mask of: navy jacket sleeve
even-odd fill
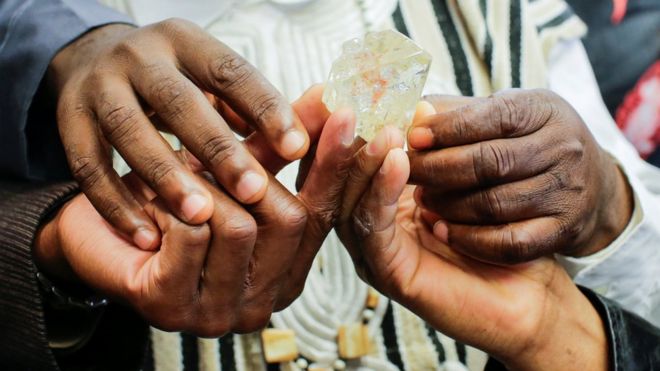
[[[5,177],[29,180],[50,180],[66,178],[68,174],[55,124],[53,102],[37,109],[33,105],[42,79],[52,58],[62,48],[86,32],[96,27],[112,23],[131,23],[129,18],[102,5],[93,0],[0,0],[0,174]],[[32,121],[31,116],[40,116]]]

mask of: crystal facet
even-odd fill
[[[407,37],[393,30],[385,31],[368,33],[363,40],[357,39],[344,42],[342,55],[334,63],[324,92],[323,101],[330,111],[345,107],[350,108],[355,112],[357,121],[356,133],[367,141],[371,140],[381,128],[387,125],[391,125],[405,131],[412,121],[416,105],[420,98],[428,73],[432,57]]]

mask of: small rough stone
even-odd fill
[[[329,110],[334,111],[340,108],[350,108],[355,112],[357,121],[356,134],[369,142],[384,126],[391,125],[405,131],[411,123],[415,111],[415,107],[421,96],[431,62],[431,56],[403,34],[393,30],[385,31],[368,33],[363,40],[357,39],[344,42],[342,55],[334,63],[324,92],[323,101]]]

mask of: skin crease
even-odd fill
[[[623,230],[629,222],[634,204],[631,191],[623,174],[611,157],[600,148],[576,112],[560,96],[545,90],[515,90],[501,91],[490,98],[431,97],[425,117],[418,117],[409,134],[411,169],[411,183],[419,185],[414,195],[419,204],[429,211],[425,215],[434,228],[436,236],[456,249],[477,259],[497,263],[517,263],[531,260],[553,253],[574,256],[590,255],[608,246]]]
[[[265,196],[269,178],[266,170],[235,138],[234,131],[247,136],[256,131],[277,155],[290,161],[303,157],[310,145],[310,138],[300,119],[285,99],[257,70],[229,48],[197,26],[184,20],[171,19],[139,28],[118,24],[104,26],[89,32],[60,51],[51,62],[46,78],[57,101],[58,127],[72,173],[91,202],[106,220],[140,247],[147,250],[156,248],[159,244],[160,232],[112,168],[110,146],[114,147],[142,180],[160,196],[168,209],[180,219],[190,224],[202,224],[210,219],[213,208],[211,195],[202,182],[180,163],[170,146],[158,133],[157,129],[173,133],[204,164],[219,184],[241,203],[254,204]]]

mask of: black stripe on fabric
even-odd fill
[[[453,21],[448,7],[445,0],[434,0],[432,2],[438,24],[443,34],[451,56],[457,85],[462,94],[466,96],[473,96],[472,80],[466,55],[462,47],[457,29]]]
[[[567,8],[561,13],[552,19],[541,25],[537,26],[537,31],[540,33],[542,30],[554,27],[560,25],[572,17],[574,13],[571,8],[567,6]]]
[[[486,65],[489,76],[492,77],[493,75],[492,67],[493,45],[491,36],[489,31],[488,24],[488,4],[487,0],[480,0],[479,3],[482,14],[484,19],[485,29],[484,52],[484,61]]]
[[[521,87],[521,69],[522,47],[522,7],[520,2],[525,0],[510,0],[510,13],[509,41],[511,64],[510,62],[511,70],[511,87],[516,88]]]
[[[393,309],[391,302],[387,308],[381,325],[387,359],[396,366],[400,370],[405,370],[399,348],[394,320]]]
[[[465,365],[467,364],[466,358],[467,354],[466,346],[462,343],[455,341],[457,355],[460,362]]]
[[[446,359],[446,356],[444,348],[437,337],[436,330],[427,323],[425,323],[426,328],[428,336],[431,340],[435,348],[438,355],[438,360],[440,364],[444,363]]]
[[[396,8],[392,16],[396,29],[401,33],[409,37],[410,37],[409,32],[404,19],[401,8],[400,3],[398,3]]]
[[[182,332],[181,337],[183,360],[184,371],[197,371],[199,368],[199,359],[197,337]]]
[[[223,337],[219,339],[220,354],[221,366],[223,371],[236,371],[234,348],[234,334],[228,334]]]

